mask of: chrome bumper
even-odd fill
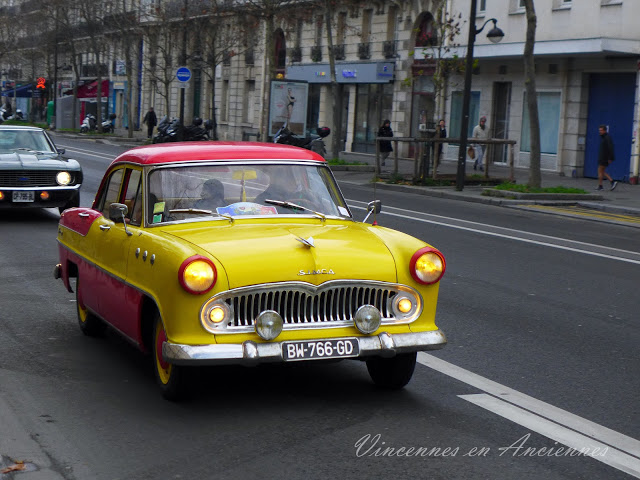
[[[246,341],[240,344],[183,345],[163,342],[163,358],[169,363],[179,365],[197,365],[239,364],[252,365],[270,362],[284,362],[282,351],[282,344],[288,342],[257,343],[252,341]],[[366,337],[356,337],[360,347],[358,357],[375,356],[392,357],[399,353],[442,349],[447,343],[445,333],[439,330],[425,332],[394,334],[383,332],[376,336]]]

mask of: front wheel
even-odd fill
[[[155,376],[163,397],[168,400],[175,401],[184,398],[186,391],[186,382],[185,367],[176,366],[165,361],[162,354],[162,345],[167,339],[163,323],[159,314],[157,313],[154,321],[153,338],[153,363]]]
[[[366,360],[367,368],[370,375],[374,383],[381,387],[391,389],[400,389],[407,385],[411,379],[415,368],[417,355],[415,351],[411,353],[399,354],[391,358],[373,357]]]
[[[83,302],[80,278],[79,274],[76,281],[76,298],[77,314],[79,326],[83,334],[87,336],[96,337],[102,336],[105,332],[106,326],[102,320],[89,311]]]

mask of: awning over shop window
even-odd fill
[[[14,97],[14,93],[16,97],[27,98],[31,98],[33,95],[35,89],[32,84],[27,84],[18,87],[14,90],[13,88],[9,89],[3,90],[1,94],[2,97]]]
[[[94,82],[87,83],[78,87],[77,96],[78,99],[87,98],[97,98],[97,81],[92,81]],[[109,94],[109,79],[102,80],[101,93],[101,97],[107,97]],[[74,90],[69,89],[64,92],[65,95],[72,95]]]

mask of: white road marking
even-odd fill
[[[426,353],[422,352],[417,354],[419,363],[492,395],[491,400],[471,395],[461,395],[460,397],[470,401],[537,432],[573,448],[599,444],[610,447],[610,451],[615,451],[611,457],[592,457],[640,478],[640,441],[541,401]],[[556,425],[556,429],[551,428],[550,425]]]
[[[640,264],[640,253],[631,251],[550,236],[475,222],[405,210],[392,207],[386,209],[411,213],[412,215],[387,211],[380,214],[388,215],[420,222],[433,224],[472,232],[476,233],[534,244],[568,251],[636,264]],[[367,204],[364,202],[349,200],[351,208],[365,210],[367,208],[352,204],[357,203]],[[594,250],[586,250],[590,247]],[[483,227],[477,229],[475,226]]]
[[[69,152],[79,153],[80,154],[97,158],[111,160],[115,159],[117,155],[108,155],[98,154],[93,151],[81,149],[73,147],[67,147],[61,144],[57,143],[58,147],[65,149],[65,156]]]
[[[459,397],[527,428],[575,450],[573,457],[579,452],[583,452],[583,456],[592,458],[640,479],[640,459],[622,452],[603,443],[588,437],[563,426],[486,394],[477,394],[473,395],[459,395]],[[499,450],[501,456],[547,456],[551,456],[555,453],[559,456],[570,456],[567,449],[556,446],[544,449],[526,443],[526,436],[510,445],[503,446]]]

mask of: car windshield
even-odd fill
[[[50,153],[55,153],[53,147],[47,138],[44,132],[35,130],[31,131],[27,130],[10,130],[0,130],[0,152],[13,152],[17,150],[26,150]]]
[[[147,217],[152,224],[173,221],[193,221],[210,216],[234,217],[239,216],[305,215],[351,217],[334,180],[327,168],[309,165],[274,164],[210,165],[160,168],[151,171],[148,180],[149,196]]]

